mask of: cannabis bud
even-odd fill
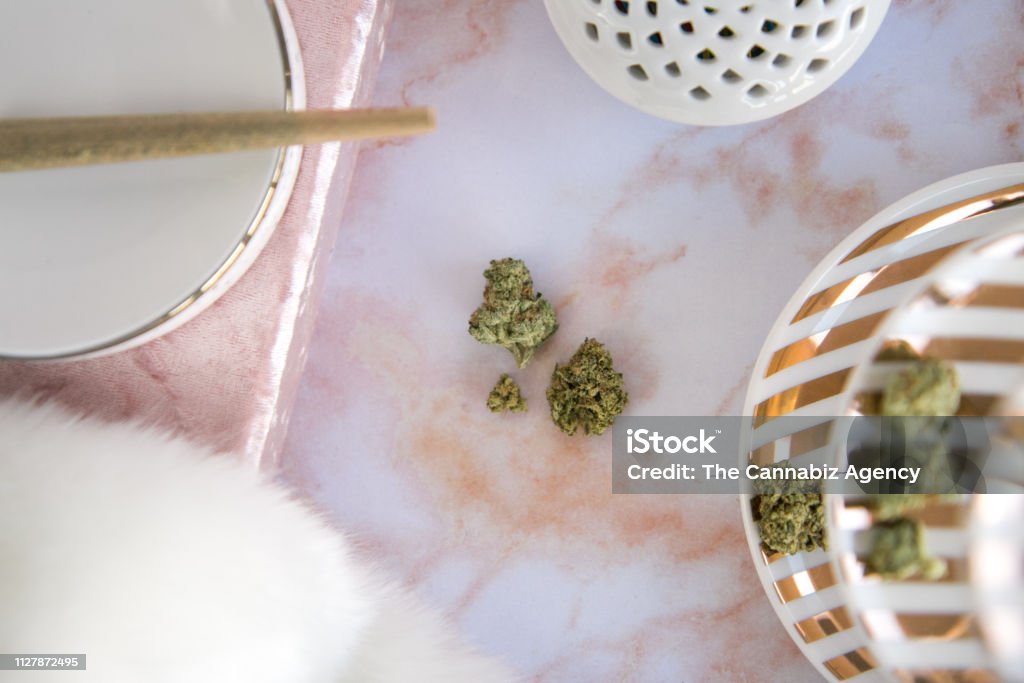
[[[922,417],[955,415],[960,402],[960,393],[957,375],[954,367],[942,361],[933,359],[924,359],[913,363],[903,371],[890,377],[885,386],[881,404],[881,414],[888,416],[918,416]]]
[[[546,395],[550,406],[553,423],[571,437],[581,424],[586,435],[600,435],[611,425],[616,417],[622,412],[628,401],[628,394],[622,387],[622,375],[614,370],[611,356],[601,343],[594,339],[587,338],[564,367],[556,364]]]
[[[487,401],[488,408],[495,413],[507,411],[516,412],[527,412],[527,406],[526,400],[522,398],[520,388],[508,374],[502,374],[489,395]]]
[[[552,306],[538,293],[534,294],[532,281],[529,271],[521,260],[507,258],[490,261],[490,267],[484,273],[486,284],[483,294],[484,301],[469,318],[469,334],[482,343],[500,345],[511,352],[518,367],[524,367],[532,357],[536,349],[557,330],[557,324]]]
[[[889,343],[877,357],[881,360],[912,360],[911,364],[904,370],[889,377],[879,402],[862,401],[862,413],[876,412],[890,418],[909,417],[900,422],[906,442],[907,454],[922,465],[919,487],[931,490],[952,488],[952,482],[945,435],[950,420],[959,407],[960,395],[958,378],[954,366],[939,360],[919,357],[913,347],[903,341]],[[944,560],[929,556],[925,548],[923,524],[905,515],[924,508],[931,500],[955,499],[954,495],[890,494],[869,496],[866,504],[872,513],[873,522],[870,532],[870,552],[865,564],[867,571],[885,578],[901,579],[916,575],[928,580],[940,578],[947,570]]]
[[[865,504],[867,508],[871,511],[872,517],[875,521],[897,519],[923,509],[931,502],[956,502],[961,498],[961,494],[891,494],[876,494],[869,496]]]
[[[923,527],[919,521],[903,517],[877,522],[871,528],[871,549],[866,564],[867,572],[876,573],[885,578],[902,579],[917,575],[929,580],[939,579],[946,572],[946,565],[943,560],[929,556],[925,550]]]
[[[914,347],[904,340],[900,339],[892,339],[886,341],[876,355],[876,361],[912,361],[919,360],[921,357]]]
[[[825,530],[823,500],[818,488],[810,482],[790,480],[777,482],[755,482],[755,491],[760,492],[752,501],[754,515],[763,545],[773,552],[792,554],[802,551],[809,552],[819,547],[828,548]]]
[[[897,519],[908,513],[924,508],[929,501],[929,496],[918,494],[903,494],[892,493],[888,494],[877,494],[870,496],[865,505],[870,509],[875,520],[886,520]]]
[[[947,436],[961,399],[957,372],[951,364],[935,359],[921,359],[912,363],[904,370],[889,377],[881,400],[880,411],[883,416],[906,416],[900,423],[908,456],[922,465],[921,476],[917,490],[942,491],[953,491],[955,480],[950,465]]]

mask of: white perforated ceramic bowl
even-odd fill
[[[875,35],[888,8],[890,0],[544,0],[551,22],[573,58],[601,87],[628,104],[653,115],[680,122],[701,125],[739,124],[768,118],[798,106],[824,91],[852,66]]]

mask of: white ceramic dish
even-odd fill
[[[846,414],[851,403],[850,381],[857,369],[875,356],[887,315],[915,296],[928,273],[963,244],[1005,227],[1005,212],[1024,213],[1024,207],[1008,208],[964,221],[956,213],[943,224],[908,235],[886,231],[886,227],[933,209],[1024,182],[1024,164],[1017,163],[981,169],[934,184],[890,206],[858,228],[819,263],[790,300],[770,332],[756,362],[744,405],[744,415],[768,417],[753,433],[752,448],[767,462],[799,458],[801,450],[794,438],[769,420],[779,414],[827,417]],[[744,524],[755,567],[773,608],[796,643],[827,680],[843,680],[856,676],[859,683],[890,680],[870,651],[868,637],[853,611],[847,608],[847,599],[836,567],[824,550],[785,556],[763,552],[747,496],[741,502]]]
[[[273,231],[291,192],[302,149],[287,149],[0,175],[0,357],[32,359],[78,357],[115,351],[147,341],[197,315],[242,274]],[[0,82],[0,117],[298,108],[305,106],[296,38],[282,2],[255,0],[104,0],[85,3],[74,0],[35,0],[25,3],[6,3],[0,10]]]

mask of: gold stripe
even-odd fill
[[[961,639],[980,639],[981,635],[973,616],[958,613],[944,614],[912,614],[898,613],[894,616],[905,637],[911,639],[936,639],[946,641]],[[878,639],[878,634],[874,633],[865,618],[865,627],[873,638]]]
[[[962,242],[920,254],[882,266],[875,270],[858,275],[824,289],[808,298],[798,311],[792,320],[792,324],[833,306],[841,301],[851,300],[920,277],[953,251],[962,246]]]
[[[852,627],[853,623],[845,607],[840,606],[832,610],[825,611],[794,624],[797,631],[806,643],[811,643]]]
[[[990,307],[1020,309],[1024,309],[1024,286],[991,284],[983,284],[968,294],[950,301],[951,305],[959,307]]]
[[[984,284],[969,292],[955,296],[951,296],[935,286],[931,287],[921,296],[940,306],[949,306],[957,308],[976,307],[988,307],[1018,309],[1024,309],[1024,286],[992,284]]]
[[[961,402],[957,414],[961,416],[984,416],[992,414],[995,409],[1002,400],[1003,396],[997,395],[965,394],[961,396]]]
[[[826,669],[830,671],[838,680],[846,680],[876,668],[877,664],[867,649],[862,647],[858,649],[828,660],[823,663]]]
[[[761,402],[755,407],[753,425],[759,427],[771,419],[788,413],[799,408],[836,395],[841,392],[851,371],[847,368],[812,380],[783,391]]]
[[[199,298],[213,287],[237,261],[262,224],[281,178],[287,149],[281,148],[278,153],[272,175],[262,200],[244,234],[226,259],[213,274],[194,291],[161,316],[135,330],[109,341],[76,351],[49,355],[36,355],[29,357],[0,355],[0,360],[55,360],[80,356],[112,348],[145,334],[174,318],[196,303]],[[271,17],[283,65],[283,77],[284,83],[283,104],[286,111],[293,111],[293,75],[281,18],[275,0],[265,0]]]
[[[839,263],[845,263],[861,255],[899,241],[916,234],[922,234],[941,227],[945,227],[1001,208],[1005,208],[1024,201],[1024,183],[990,192],[943,206],[895,223],[879,230],[844,257]]]
[[[798,572],[788,577],[775,581],[773,585],[780,600],[786,603],[832,586],[836,584],[836,580],[830,565],[826,563],[809,569]]]
[[[795,433],[790,436],[790,459],[813,451],[828,445],[832,432],[833,422],[829,421],[814,426]]]
[[[909,669],[895,669],[890,672],[902,683],[999,683],[1003,679],[991,670],[981,669],[937,669],[931,670]]]
[[[787,556],[783,553],[768,550],[761,544],[760,549],[763,562],[766,564],[771,564]]]
[[[950,338],[941,337],[931,339],[924,348],[924,355],[938,359],[957,361],[973,361],[997,363],[1024,363],[1024,341],[997,339],[973,338]]]
[[[823,447],[829,443],[833,423],[828,421],[783,437],[789,440],[789,459],[795,458]],[[776,441],[772,441],[756,449],[751,453],[749,461],[763,467],[774,463]]]
[[[752,451],[747,462],[763,467],[773,464],[775,461],[775,442],[772,441]]]
[[[968,509],[966,505],[953,502],[930,501],[924,508],[907,512],[905,516],[921,521],[926,527],[937,528],[963,528],[967,522]]]
[[[870,337],[880,324],[889,311],[882,311],[847,323],[835,326],[824,332],[802,339],[776,351],[773,355],[766,371],[765,378],[780,371],[816,356],[862,341]]]

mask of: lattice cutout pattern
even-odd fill
[[[889,5],[890,0],[706,0],[545,0],[551,20],[568,50],[590,76],[613,95],[649,113],[682,122],[715,125],[747,122],[772,116],[804,102],[827,88],[853,64],[873,37]]]

